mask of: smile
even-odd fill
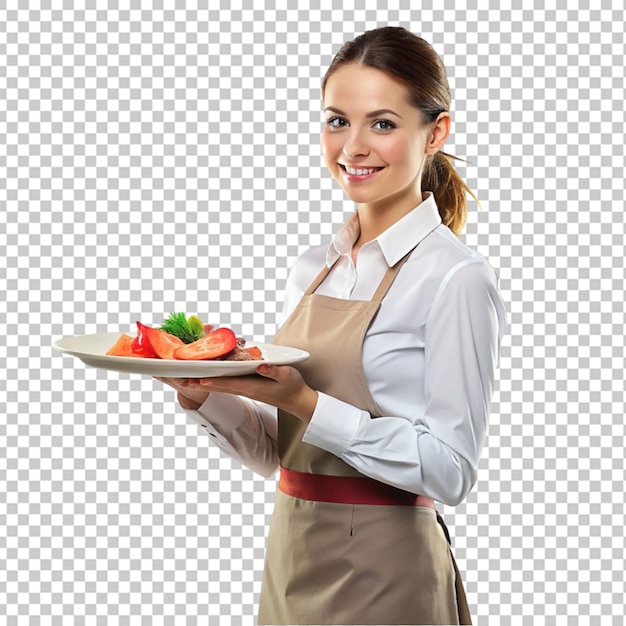
[[[343,164],[339,164],[345,172],[351,176],[367,176],[375,173],[383,169],[382,167],[362,168],[354,168]]]

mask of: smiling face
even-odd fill
[[[323,155],[329,171],[345,192],[359,206],[392,213],[399,217],[411,210],[421,202],[421,177],[426,157],[438,150],[445,140],[437,129],[441,122],[424,124],[422,112],[409,103],[409,94],[404,85],[377,69],[353,63],[349,63],[338,68],[327,80],[324,95],[324,113],[326,121],[321,141]],[[442,125],[448,128],[449,117]]]

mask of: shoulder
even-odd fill
[[[425,289],[434,296],[456,273],[461,272],[467,275],[481,275],[497,284],[497,278],[487,259],[478,252],[466,245],[460,240],[445,226],[440,225],[420,242],[411,255],[401,273],[401,283],[414,283],[419,282],[421,288]]]
[[[431,275],[433,299],[431,309],[431,317],[442,315],[444,310],[454,311],[455,315],[470,315],[474,313],[482,315],[489,311],[494,313],[502,333],[507,330],[506,307],[499,290],[499,280],[495,270],[484,256],[458,239],[447,227],[441,226],[435,230],[426,242],[426,248],[422,251],[426,258],[431,257],[430,262],[426,264]]]
[[[477,251],[465,244],[444,225],[441,224],[431,232],[418,247],[416,251],[420,256],[424,256],[435,264],[442,270],[446,270],[470,260],[475,261],[481,261],[487,264],[487,260]]]
[[[498,291],[498,276],[486,257],[465,244],[444,225],[439,225],[417,246],[406,264],[406,272],[401,281],[408,289],[410,283],[419,283],[421,292],[430,294],[433,308],[444,295],[455,292],[478,295]]]

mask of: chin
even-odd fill
[[[347,189],[343,188],[344,194],[353,202],[357,204],[368,204],[376,202],[379,198],[370,193],[361,192],[353,190],[348,191]]]

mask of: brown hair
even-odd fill
[[[401,27],[385,27],[368,31],[343,45],[332,61],[322,81],[322,94],[324,94],[326,83],[335,70],[348,63],[356,63],[383,71],[403,84],[409,92],[411,103],[422,112],[426,124],[435,121],[440,114],[450,110],[451,96],[445,67],[436,52],[428,42]],[[433,192],[443,223],[458,235],[467,221],[467,192],[477,201],[476,197],[459,175],[452,163],[453,159],[462,160],[440,151],[427,157],[422,180],[422,189]]]

